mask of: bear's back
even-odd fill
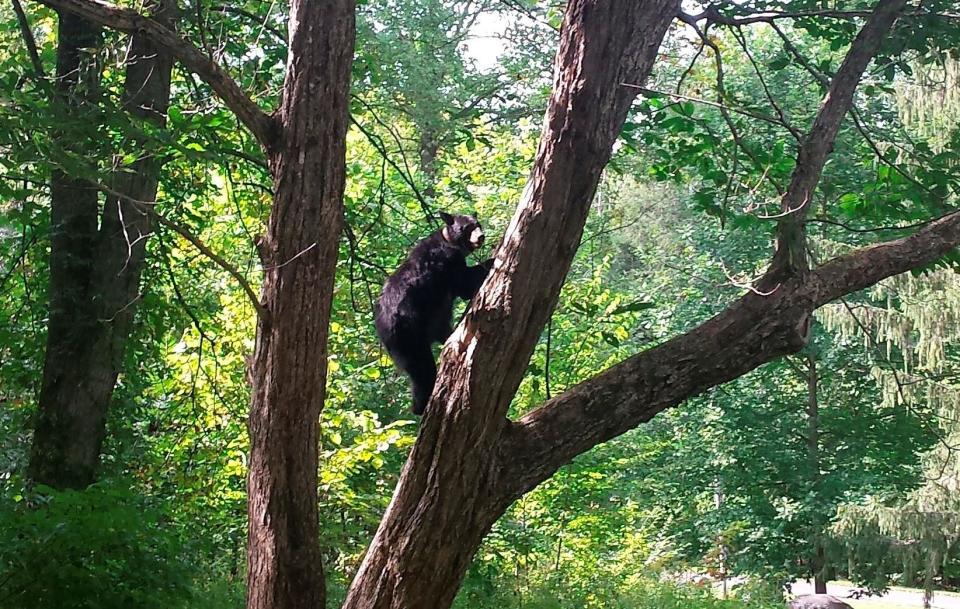
[[[431,318],[447,313],[452,307],[454,292],[452,272],[460,266],[465,266],[465,258],[458,249],[447,243],[436,233],[418,242],[407,259],[386,282],[380,300],[380,315],[393,317],[395,323],[404,319],[418,323],[425,318]]]

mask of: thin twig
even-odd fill
[[[733,26],[739,26],[757,23],[773,24],[775,20],[786,19],[824,18],[846,19],[865,18],[872,15],[872,11],[864,10],[831,10],[803,11],[794,13],[783,11],[764,11],[760,13],[737,16],[729,16],[721,14],[716,6],[708,6],[703,12],[693,15],[678,10],[678,17],[680,21],[693,25],[699,21],[706,20],[711,23]],[[960,19],[960,13],[941,12],[937,13],[921,10],[904,13],[903,17],[937,17],[947,19]]]
[[[403,180],[411,189],[421,206],[427,218],[432,218],[433,215],[428,204],[420,192],[413,180],[390,156],[382,140],[378,136],[367,129],[351,115],[350,120],[354,124],[394,170],[398,173]]]
[[[732,112],[756,119],[761,120],[774,125],[785,127],[778,119],[746,110],[703,99],[680,94],[652,89],[639,85],[623,82],[620,85],[640,90],[641,94],[670,97],[705,105]]]
[[[199,251],[233,277],[241,286],[261,319],[265,321],[269,321],[269,313],[258,298],[251,285],[239,270],[207,246],[197,237],[192,234],[188,229],[158,213],[154,208],[155,202],[140,201],[101,184],[96,184],[98,188],[107,194],[120,198],[130,203],[140,210],[153,218],[162,225],[178,234],[196,247]]]
[[[269,14],[262,19],[257,15],[244,9],[226,5],[217,5],[210,8],[211,12],[219,12],[225,14],[229,13],[244,17],[257,24],[277,38],[280,43],[287,43],[287,38],[286,34],[277,28],[268,24]]]
[[[45,73],[42,62],[39,55],[35,39],[32,32],[28,19],[19,0],[11,0],[14,12],[16,13],[18,23],[24,43],[27,49],[35,74],[39,78],[45,78]]]
[[[772,94],[760,69],[758,64],[750,51],[745,37],[739,27],[732,30],[733,36],[738,42],[743,50],[760,82],[767,99],[778,115],[782,125],[791,133],[795,140],[800,141],[802,137],[802,133],[790,124],[782,108],[776,101]]]
[[[372,106],[365,100],[361,97],[355,95],[351,97],[361,103],[377,123],[389,133],[393,139],[396,145],[408,177],[404,180],[407,181],[421,205],[428,219],[434,217],[429,205],[417,187],[413,179],[413,173],[407,161],[406,155],[404,153],[402,143],[397,133],[384,121],[379,116]],[[399,171],[399,167],[391,161],[392,166]],[[354,123],[361,127],[355,120]],[[384,155],[386,151],[383,145]]]
[[[807,222],[819,223],[836,226],[840,227],[849,232],[858,233],[865,233],[907,230],[924,226],[940,219],[945,216],[941,216],[921,221],[913,224],[898,226],[893,225],[865,228],[857,228],[838,221],[820,217],[810,218]]]

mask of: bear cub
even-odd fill
[[[465,258],[484,243],[484,233],[475,217],[467,215],[452,215],[440,211],[444,226],[416,244],[404,262],[386,281],[378,301],[375,324],[378,336],[396,365],[410,377],[413,396],[412,413],[422,415],[433,389],[437,371],[431,346],[435,343],[443,343],[452,333],[452,317],[454,296],[468,301],[475,295],[492,266],[492,258],[470,268]]]

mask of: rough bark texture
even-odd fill
[[[905,6],[908,0],[880,0],[865,26],[858,35],[831,82],[830,88],[812,125],[803,141],[789,187],[781,201],[781,217],[778,228],[777,251],[772,265],[777,274],[771,274],[771,280],[776,280],[778,275],[806,271],[809,266],[806,247],[805,218],[828,156],[832,150],[843,117],[852,105],[854,94],[864,71],[877,52],[885,36]]]
[[[51,181],[51,200],[50,309],[43,379],[29,470],[32,480],[56,487],[83,488],[94,481],[105,431],[105,417],[120,370],[139,295],[139,282],[149,221],[128,203],[108,198],[100,215],[97,186],[54,169]],[[125,110],[137,118],[163,124],[168,103],[171,65],[170,56],[138,35],[131,40],[126,71],[123,103]],[[80,49],[99,47],[99,27],[65,11],[60,16],[57,77],[59,98],[74,116],[81,117],[84,105],[95,101],[82,92],[95,90],[100,68],[84,64],[89,54]],[[151,201],[155,198],[161,161],[146,155],[116,174],[113,189],[133,199]],[[154,13],[159,23],[171,24],[177,11],[172,0],[164,0]]]
[[[634,96],[621,82],[641,83],[650,72],[663,36],[678,6],[677,0],[574,0],[568,5],[556,66],[554,88],[532,177],[497,258],[494,280],[478,298],[467,323],[447,342],[435,395],[392,501],[344,604],[352,609],[415,609],[450,606],[473,554],[486,532],[514,498],[503,491],[505,467],[497,454],[506,424],[505,414],[539,334],[550,313],[579,241],[598,180]]]
[[[249,528],[247,605],[249,609],[316,609],[324,606],[325,596],[318,530],[317,485],[319,416],[325,394],[328,328],[343,211],[342,202],[345,179],[345,139],[348,121],[349,78],[354,46],[354,0],[293,0],[289,24],[289,54],[276,142],[267,150],[274,186],[275,198],[261,252],[265,269],[262,296],[267,315],[260,317],[251,376],[253,391],[249,424],[251,451],[248,481]]]
[[[960,244],[960,211],[940,219],[906,238],[872,246],[834,260],[809,273],[783,283],[769,296],[750,292],[704,324],[657,347],[631,357],[545,403],[510,426],[508,460],[517,469],[516,482],[522,492],[536,485],[577,455],[652,418],[656,414],[710,388],[740,376],[777,357],[798,351],[804,344],[809,313],[828,302],[945,255]]]
[[[511,502],[544,480],[575,456],[642,423],[659,412],[784,354],[796,352],[807,341],[810,312],[827,301],[941,256],[960,243],[960,214],[949,216],[904,239],[876,246],[833,261],[813,273],[778,264],[770,272],[771,293],[751,292],[699,328],[631,358],[555,398],[515,423],[504,417],[533,348],[552,308],[579,241],[589,204],[632,97],[619,83],[643,84],[664,33],[678,5],[669,1],[572,0],[568,5],[556,67],[555,87],[531,180],[496,257],[495,267],[462,323],[444,346],[437,385],[418,437],[389,506],[347,597],[345,609],[448,608],[479,541]],[[789,200],[807,201],[802,191],[812,192],[843,116],[852,103],[852,90],[893,20],[891,10],[901,0],[884,0],[855,44],[806,141]]]

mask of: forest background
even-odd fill
[[[262,246],[275,191],[270,165],[246,121],[222,101],[223,91],[141,40],[38,4],[14,0],[0,10],[0,607],[241,607],[247,593],[250,372],[264,266]],[[873,591],[894,583],[941,590],[960,586],[960,383],[960,290],[956,252],[818,309],[804,348],[705,392],[580,456],[511,505],[486,536],[463,579],[456,607],[597,607],[740,606],[683,584],[695,574],[746,582],[730,593],[750,605],[779,602],[782,587],[797,578],[846,579]],[[744,292],[758,292],[803,136],[874,2],[728,3],[670,25],[648,80],[629,113],[595,195],[570,271],[509,408],[512,420],[637,352],[652,348],[714,316]],[[418,239],[436,229],[435,211],[475,212],[489,234],[485,257],[506,232],[529,177],[549,96],[564,5],[504,0],[367,1],[358,5],[349,104],[343,221],[328,330],[325,403],[319,415],[318,538],[329,607],[342,602],[386,509],[418,430],[404,380],[378,345],[371,320],[380,285]],[[814,265],[869,243],[907,235],[956,208],[960,146],[960,14],[946,1],[910,7],[863,76],[811,202],[806,241]],[[226,70],[254,103],[274,108],[283,89],[288,16],[282,2],[138,3]],[[44,404],[80,404],[74,375],[91,374],[106,388],[78,427],[61,429]],[[70,341],[87,345],[84,357],[55,358]],[[501,45],[476,45],[478,32],[494,29]],[[122,224],[123,241],[102,237]]]

